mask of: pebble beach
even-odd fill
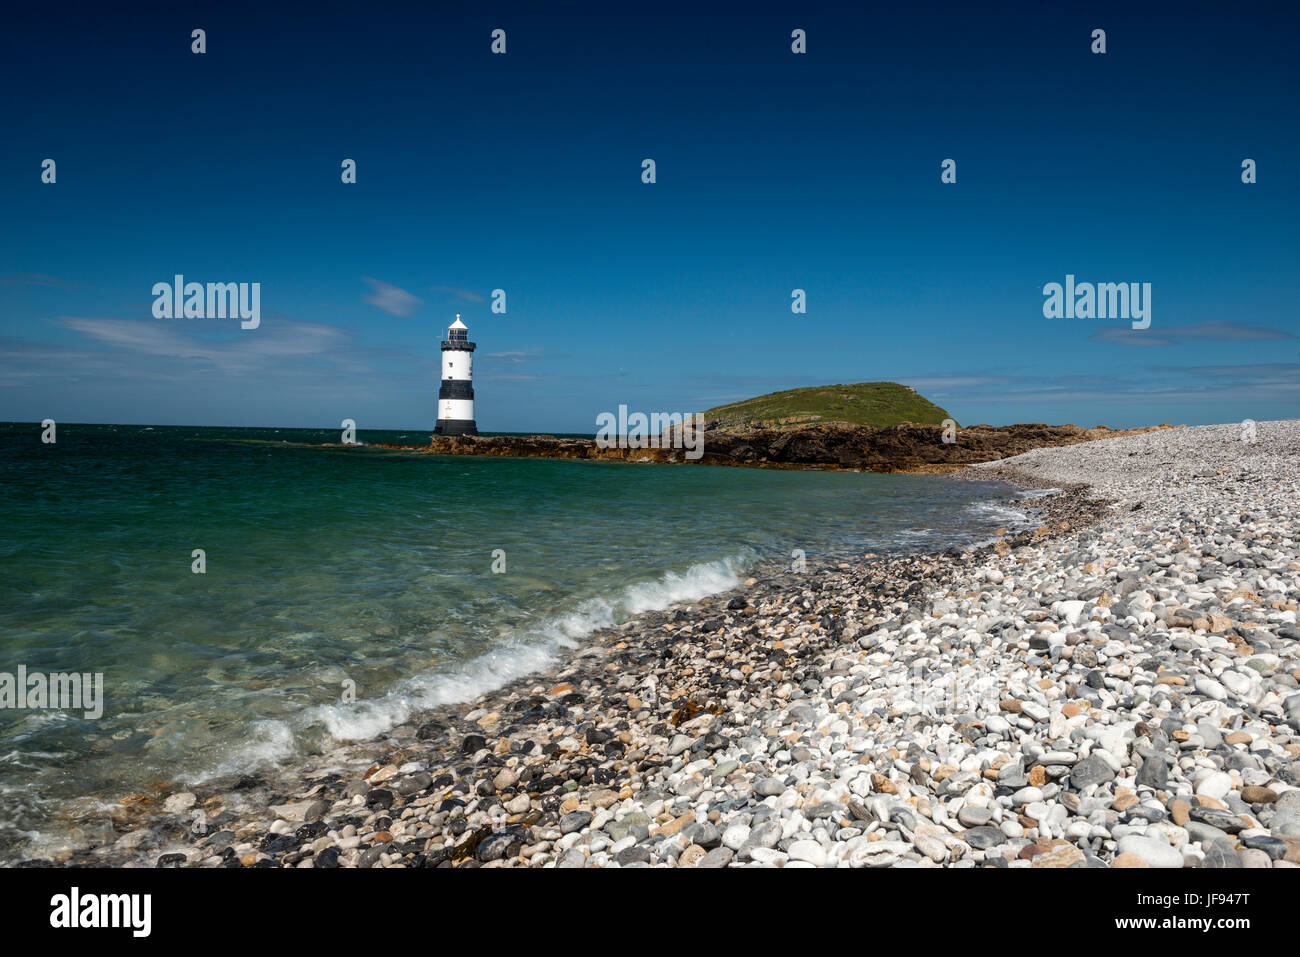
[[[123,800],[86,828],[83,845],[27,865],[255,867],[733,867],[1284,868],[1300,866],[1300,539],[1294,511],[1300,496],[1300,420],[1256,423],[1252,442],[1238,424],[1157,431],[1031,452],[962,472],[1040,490],[1030,503],[1037,526],[961,552],[768,569],[734,591],[602,629],[560,666],[459,705],[429,712],[373,741],[334,749],[302,767],[236,776]]]

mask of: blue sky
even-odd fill
[[[1198,5],[968,4],[864,11],[851,4],[605,4],[322,5],[287,14],[228,4],[14,11],[0,44],[0,76],[9,94],[0,167],[0,419],[232,425],[432,428],[443,329],[461,311],[476,342],[477,422],[485,431],[593,431],[596,414],[618,407],[687,412],[784,387],[888,379],[911,384],[967,424],[1042,421],[1116,426],[1292,417],[1300,413],[1300,320],[1296,313],[1299,195],[1295,5]],[[1080,281],[1152,283],[1152,326],[1135,332],[1122,320],[1044,319],[1042,287],[1070,273]],[[151,288],[178,273],[197,282],[261,282],[262,325],[250,331],[227,319],[153,319]],[[507,54],[490,54],[491,30],[507,30]],[[792,289],[807,290],[807,315],[790,312]],[[357,160],[357,184],[340,183],[342,159]],[[790,52],[792,29],[807,30],[807,54]],[[189,52],[194,27],[207,30],[207,53]],[[1106,29],[1107,53],[1090,53],[1092,29]],[[957,160],[957,183],[939,182],[943,159]],[[1257,161],[1258,183],[1241,183],[1242,159]],[[56,159],[57,183],[41,183],[41,160]],[[657,183],[641,183],[642,159],[656,160]],[[494,288],[506,290],[506,314],[489,311]]]

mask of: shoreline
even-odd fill
[[[672,464],[780,469],[899,473],[950,473],[981,463],[1005,459],[1038,448],[1064,446],[1184,427],[1165,424],[1133,429],[1112,430],[1103,425],[1093,428],[1027,423],[1004,426],[976,425],[949,433],[943,426],[908,423],[879,427],[827,422],[786,429],[758,429],[734,434],[714,428],[697,435],[690,451],[682,447],[682,435],[651,436],[634,444],[601,445],[593,439],[561,438],[551,435],[432,435],[428,445],[374,444],[368,448],[449,456],[498,457],[620,462],[628,464]]]
[[[346,745],[293,768],[224,780],[118,805],[114,824],[127,829],[111,846],[75,851],[49,864],[151,866],[728,866],[1178,866],[1202,863],[1291,866],[1300,861],[1300,738],[1295,725],[1263,720],[1291,713],[1276,689],[1224,717],[1225,702],[1252,694],[1251,677],[1185,676],[1189,665],[1249,657],[1219,631],[1208,633],[1157,600],[1141,610],[1142,576],[1088,598],[1064,597],[1029,609],[1005,584],[1025,569],[1051,569],[1044,552],[1064,558],[1136,535],[1131,502],[1121,487],[1060,480],[1059,455],[1114,442],[1158,442],[1168,432],[1046,450],[958,474],[1062,492],[1022,502],[1043,515],[1039,529],[964,551],[811,567],[802,573],[766,569],[736,590],[594,632],[567,661],[467,702],[431,711],[375,740]],[[1296,657],[1294,595],[1271,626],[1277,647],[1246,629],[1267,650],[1256,673],[1294,695]],[[1149,697],[1128,693],[1154,651],[1171,658],[1139,684]],[[1123,642],[1111,607],[1132,611],[1138,632]],[[1068,566],[1100,578],[1108,556]],[[983,675],[994,681],[978,701],[963,691]],[[1162,623],[1165,641],[1155,643],[1145,616]]]

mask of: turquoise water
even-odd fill
[[[402,721],[415,709],[467,698],[553,662],[592,630],[636,613],[728,589],[758,564],[804,550],[808,557],[942,548],[988,537],[1010,519],[1011,490],[997,483],[958,482],[949,478],[423,455],[370,448],[320,447],[338,440],[338,431],[60,425],[56,445],[41,444],[35,424],[0,425],[0,671],[103,673],[103,716],[92,720],[79,711],[0,709],[0,858],[40,853],[59,840],[55,815],[72,798],[114,799],[160,780],[189,780],[287,762],[340,741],[368,738]],[[424,442],[425,433],[362,433],[365,442]],[[205,550],[206,573],[193,573],[193,549]],[[504,550],[504,573],[493,572],[496,549]],[[349,683],[355,683],[355,702],[342,700]]]

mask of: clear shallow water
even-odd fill
[[[37,425],[0,425],[0,672],[99,672],[104,674],[104,714],[96,721],[72,711],[0,710],[0,860],[40,853],[59,837],[53,817],[68,800],[87,796],[111,800],[161,780],[192,780],[294,759],[339,741],[371,738],[422,708],[465,699],[548,665],[592,631],[631,615],[732,588],[755,565],[803,549],[810,560],[836,554],[919,552],[982,540],[1015,519],[1013,492],[1003,485],[950,478],[422,455],[377,449],[312,447],[338,441],[338,431],[60,425],[57,445],[41,445]],[[369,431],[363,441],[421,443],[426,434]],[[190,571],[194,548],[206,550],[207,574]],[[505,550],[505,574],[493,573],[494,548]],[[356,702],[342,702],[346,682],[355,682]]]

